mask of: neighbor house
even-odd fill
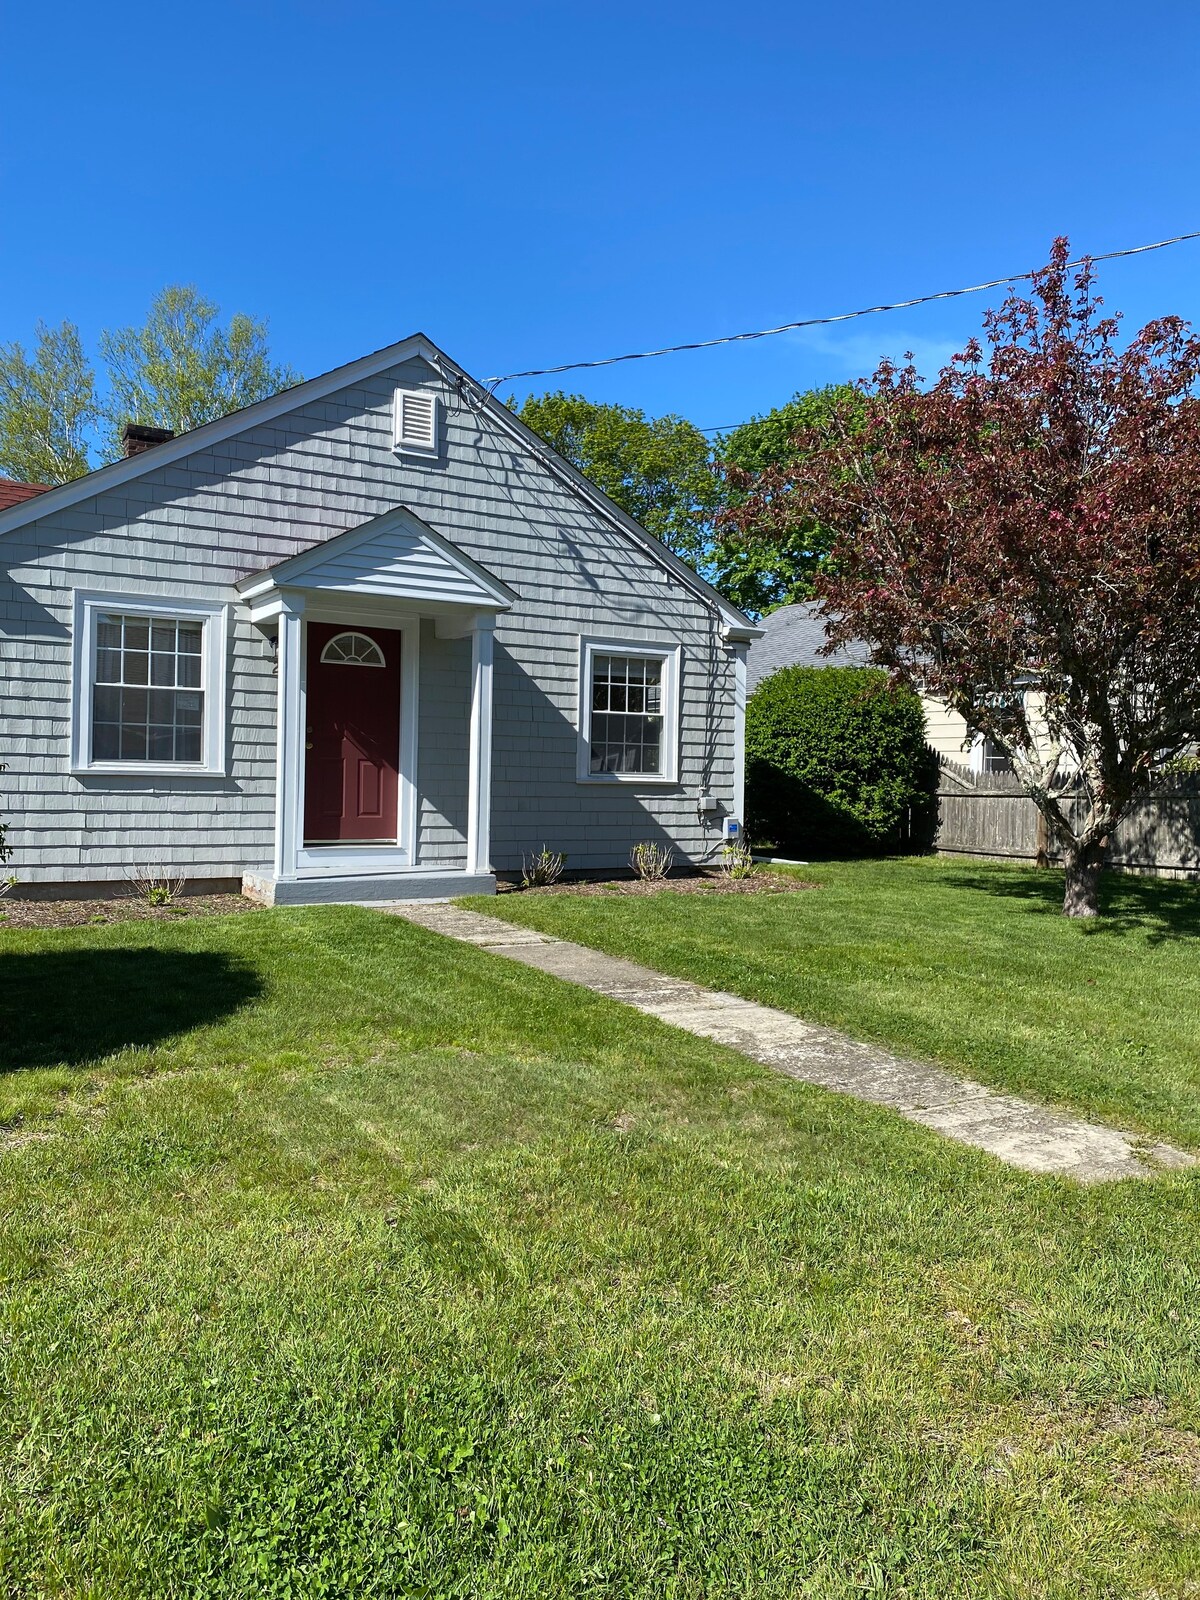
[[[864,666],[870,664],[870,648],[861,644],[838,645],[830,654],[823,654],[827,641],[825,624],[817,602],[803,602],[782,607],[761,619],[762,636],[748,649],[747,686],[749,694],[767,677],[784,666]],[[993,741],[971,731],[962,716],[938,700],[922,696],[926,727],[926,739],[935,753],[978,772],[1010,771],[1011,763],[1006,753]]]
[[[541,845],[566,853],[569,868],[617,868],[643,838],[671,846],[683,863],[716,859],[729,821],[741,816],[745,656],[759,630],[591,484],[434,345],[419,335],[176,438],[146,426],[126,429],[126,458],[40,494],[12,485],[0,517],[0,804],[20,884],[93,892],[146,870],[214,888],[240,885],[267,901],[374,900],[486,891]]]

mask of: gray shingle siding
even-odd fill
[[[423,866],[465,867],[466,861],[467,799],[468,789],[471,640],[437,640],[432,621],[422,622],[419,673],[418,742],[416,784],[418,797],[417,862]]]
[[[639,837],[669,838],[685,856],[700,858],[720,843],[696,818],[696,796],[703,783],[730,810],[733,802],[733,665],[704,602],[484,415],[476,415],[422,360],[414,360],[0,536],[0,809],[12,823],[13,866],[23,881],[104,880],[150,862],[200,878],[269,870],[274,840],[276,687],[271,653],[232,589],[236,582],[403,504],[517,592],[520,602],[497,624],[491,855],[500,870],[518,867],[522,852],[547,842],[580,867],[616,864]],[[74,589],[89,589],[226,601],[231,613],[227,699],[228,777],[72,776],[68,770]],[[581,633],[682,644],[680,783],[675,787],[580,784],[576,781],[579,651]],[[465,849],[470,641],[440,641],[425,622],[421,640],[418,766],[418,863],[462,865]],[[435,460],[398,456],[392,450],[391,397],[396,386],[434,388],[442,401],[441,452]]]

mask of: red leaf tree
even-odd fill
[[[750,497],[733,515],[749,540],[783,541],[798,521],[815,519],[833,529],[832,573],[819,582],[831,643],[862,640],[896,677],[945,702],[1005,750],[1064,856],[1066,914],[1094,916],[1109,837],[1160,768],[1200,738],[1200,347],[1185,322],[1170,316],[1147,325],[1124,349],[1117,344],[1118,319],[1102,315],[1089,262],[1071,274],[1068,241],[1059,238],[1028,299],[1015,295],[985,317],[985,330],[926,388],[913,368],[882,363],[864,397],[821,439],[799,438],[792,465],[741,480]]]

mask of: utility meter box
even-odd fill
[[[723,820],[723,837],[732,843],[741,839],[742,831],[740,819],[732,816],[726,816]]]

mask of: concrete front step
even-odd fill
[[[469,873],[464,870],[428,871],[416,869],[387,874],[333,874],[291,879],[277,879],[268,875],[244,874],[243,894],[265,905],[370,904],[395,904],[413,901],[443,901],[460,896],[494,894],[496,886],[496,875]]]

